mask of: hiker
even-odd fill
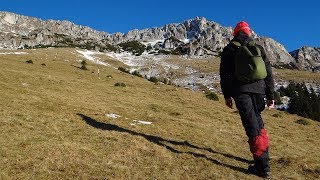
[[[253,174],[263,177],[269,177],[270,170],[269,163],[268,140],[268,136],[266,131],[264,128],[264,124],[260,114],[265,109],[265,102],[270,110],[274,105],[274,95],[273,97],[274,82],[270,63],[262,46],[256,45],[251,35],[249,26],[246,22],[242,21],[236,24],[233,34],[234,37],[231,41],[223,50],[221,55],[220,74],[222,91],[225,99],[225,103],[229,108],[233,108],[233,103],[231,98],[233,98],[241,118],[242,124],[249,139],[248,141],[252,155],[253,153],[254,163],[255,164],[248,167],[248,171]],[[238,64],[241,63],[246,62],[248,56],[243,55],[243,53],[254,54],[259,58],[260,57],[262,63],[259,72],[253,72],[259,75],[264,74],[257,79],[255,79],[249,75],[243,75],[240,73],[236,73],[236,71],[240,72],[243,71]]]

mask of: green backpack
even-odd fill
[[[232,41],[232,43],[238,47],[235,58],[235,77],[240,81],[247,83],[251,83],[266,78],[267,74],[265,63],[261,55],[261,51],[257,46],[256,47],[254,42],[250,42],[247,46],[241,46],[240,42]]]

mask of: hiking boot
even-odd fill
[[[256,167],[255,165],[250,165],[248,168],[248,172],[251,174],[253,174],[266,179],[270,179],[270,173],[269,171],[263,172],[259,171]]]
[[[267,171],[267,172],[262,173],[261,176],[262,178],[266,179],[270,179],[270,172]]]

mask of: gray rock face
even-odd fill
[[[264,38],[257,37],[256,39],[257,43],[263,46],[266,52],[267,56],[273,65],[277,64],[279,65],[290,64],[295,62],[294,59],[287,51],[284,47],[284,46],[272,39],[263,37]]]
[[[183,49],[188,49],[188,55],[209,55],[218,54],[219,51],[222,51],[223,47],[226,46],[232,37],[232,28],[223,27],[218,24],[214,22],[208,21],[204,18],[195,17],[196,18],[179,23],[168,24],[163,27],[159,28],[155,28],[140,30],[134,30],[130,31],[126,34],[117,33],[115,34],[107,35],[106,39],[111,43],[115,43],[116,44],[125,41],[130,41],[135,40],[145,42],[161,41],[163,42],[162,46],[156,46],[159,48],[166,50],[171,50],[183,45]],[[171,36],[177,39],[183,43],[173,42],[169,39]]]
[[[291,56],[295,59],[297,67],[302,70],[306,70],[316,72],[320,72],[320,48],[316,48],[305,46],[297,50],[290,52]]]
[[[59,39],[57,35],[61,35],[68,36],[73,39],[90,39],[98,41],[106,37],[107,33],[103,32],[96,31],[88,27],[84,26],[79,26],[72,23],[68,21],[61,21],[49,20],[45,21],[35,18],[19,15],[13,13],[5,12],[0,12],[0,46],[10,48],[21,48],[25,46],[48,45],[52,45],[56,44]]]
[[[7,12],[0,12],[0,48],[17,48],[41,46],[67,46],[76,45],[87,49],[88,47],[99,50],[106,50],[107,44],[116,45],[122,42],[131,41],[135,40],[159,50],[173,51],[179,48],[183,54],[187,54],[191,56],[209,56],[213,55],[218,56],[233,37],[232,35],[233,29],[230,27],[224,27],[214,22],[198,17],[179,23],[168,24],[162,27],[139,30],[132,30],[125,34],[119,33],[109,34],[105,32],[97,31],[85,26],[79,26],[67,21],[61,21],[49,20],[45,21],[35,18],[15,14]],[[293,64],[301,70],[305,70],[314,71],[319,69],[319,58],[318,49],[306,48],[295,51],[290,55],[281,44],[270,38],[260,37],[253,32],[253,36],[259,44],[263,46],[272,64]]]

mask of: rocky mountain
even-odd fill
[[[84,26],[79,26],[72,23],[68,21],[60,21],[50,20],[44,21],[36,18],[19,15],[13,13],[5,12],[0,12],[0,47],[5,48],[22,48],[27,47],[68,45],[68,43],[77,40],[81,41],[79,44],[83,43],[84,44],[89,41],[97,42],[105,38],[107,33],[94,30],[88,27]]]
[[[56,47],[67,46],[84,48],[85,49],[93,49],[101,51],[119,51],[125,42],[135,41],[139,43],[139,56],[141,53],[141,44],[145,46],[145,51],[152,54],[162,53],[182,55],[186,54],[192,56],[219,56],[222,50],[232,38],[232,27],[224,27],[214,22],[198,17],[179,23],[166,24],[165,26],[140,30],[132,30],[127,33],[119,33],[109,34],[105,32],[97,31],[85,26],[76,25],[68,21],[42,20],[35,18],[16,14],[8,12],[0,12],[0,48],[38,48],[51,46]],[[286,50],[283,45],[270,38],[260,37],[253,32],[253,37],[266,49],[269,59],[273,65],[290,66],[297,67],[302,70],[314,70],[310,68],[315,66],[313,62],[319,62],[319,60],[309,59],[302,59],[308,55],[300,56],[299,60],[294,59]]]
[[[290,52],[291,56],[294,57],[294,58],[299,69],[304,69],[310,71],[316,72],[320,72],[320,48],[317,48],[305,46],[297,50]]]

